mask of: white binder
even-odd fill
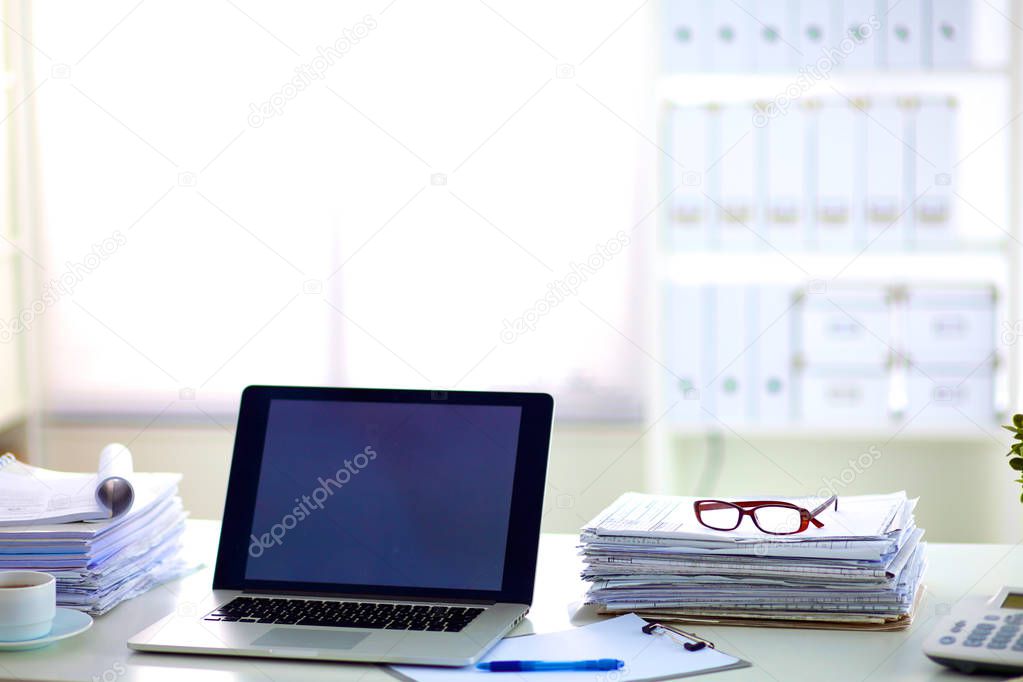
[[[815,65],[822,59],[829,61],[828,68],[833,70],[842,67],[829,51],[835,49],[843,32],[839,27],[842,14],[839,3],[822,0],[797,0],[796,15],[798,42],[795,43],[802,53],[801,65]]]
[[[720,130],[711,162],[714,166],[711,173],[717,192],[714,196],[717,219],[716,224],[717,234],[722,248],[745,250],[763,247],[763,241],[756,235],[763,234],[755,204],[755,144],[758,133],[753,123],[754,109],[752,105],[738,104],[721,108],[719,117]]]
[[[863,113],[844,101],[815,108],[814,169],[816,184],[812,222],[814,228],[813,243],[824,249],[850,249],[856,245],[853,208],[854,173],[857,167],[856,158],[860,151],[857,147],[856,124]]]
[[[906,198],[906,163],[909,152],[906,145],[912,145],[906,119],[903,111],[893,99],[874,100],[865,111],[865,144],[862,149],[866,159],[866,237],[871,249],[877,251],[904,247],[906,241],[908,205],[912,198]]]
[[[883,13],[878,6],[885,0],[842,0],[837,3],[841,8],[840,31],[835,44],[845,52],[845,47],[851,46],[843,60],[843,64],[846,68],[859,69],[875,68],[880,65],[879,49],[883,30]]]
[[[965,68],[970,65],[970,13],[971,3],[964,0],[931,0],[930,6],[929,29],[926,45],[930,66],[936,69],[948,69]]]
[[[708,232],[717,208],[707,196],[711,189],[705,173],[708,166],[713,132],[708,107],[672,107],[667,111],[668,151],[674,159],[665,158],[661,160],[671,184],[665,191],[675,188],[669,203],[670,218],[667,231],[668,247],[675,249],[705,248],[709,242]]]
[[[800,66],[797,32],[795,27],[796,19],[791,7],[791,0],[745,0],[741,3],[756,18],[754,22],[754,68],[763,71],[782,71]]]
[[[923,15],[923,7],[926,3],[916,0],[887,0],[885,14],[885,34],[884,49],[886,66],[893,69],[919,69],[923,66],[924,54],[923,44],[927,31]]]
[[[729,1],[711,0],[711,22],[710,49],[712,68],[716,71],[736,73],[748,71],[752,68],[754,33],[759,26],[746,8]],[[743,0],[748,4],[751,0]]]
[[[712,302],[710,287],[681,286],[670,284],[665,286],[663,306],[664,361],[668,368],[663,374],[665,409],[671,408],[667,418],[670,423],[688,425],[703,422],[706,416],[701,408],[704,384],[703,350],[708,332],[706,325],[707,313]]]
[[[775,247],[782,250],[804,246],[806,241],[805,231],[808,217],[808,175],[806,164],[807,117],[803,107],[795,104],[786,113],[768,119],[761,132],[760,156],[764,161],[758,165],[760,196],[757,203],[763,208],[761,221],[764,226],[764,237]]]
[[[713,327],[708,324],[704,352],[705,382],[704,405],[713,417],[709,417],[711,423],[723,422],[731,427],[747,420],[748,369],[749,353],[745,351],[751,340],[747,326],[748,314],[747,286],[727,285],[714,288]]]
[[[932,246],[947,243],[952,239],[952,212],[956,203],[953,199],[953,171],[956,135],[956,103],[952,98],[924,100],[915,112],[915,188],[913,196],[918,198],[913,208],[914,243],[921,246]]]
[[[748,291],[750,316],[748,336],[753,344],[749,351],[749,379],[750,417],[752,421],[769,426],[783,426],[790,423],[792,417],[793,347],[793,327],[796,323],[797,309],[793,304],[793,291],[790,287],[766,285],[752,288]]]
[[[665,70],[670,73],[703,71],[710,70],[711,3],[707,0],[663,0],[661,4],[661,46]]]

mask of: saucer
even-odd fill
[[[51,631],[46,635],[36,639],[17,641],[0,641],[0,651],[14,651],[34,649],[46,646],[60,640],[80,634],[90,628],[93,623],[92,617],[85,613],[71,609],[57,607]]]

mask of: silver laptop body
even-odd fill
[[[186,616],[181,608],[131,637],[127,646],[138,651],[319,660],[459,666],[471,665],[524,618],[531,603],[554,400],[545,394],[250,386],[243,392],[213,587],[199,612]]]
[[[337,628],[251,623],[203,621],[205,614],[197,616],[170,615],[132,637],[128,643],[130,648],[143,651],[303,659],[457,666],[472,665],[527,614],[527,604],[469,604],[485,609],[461,632],[402,631],[379,629]],[[281,598],[281,595],[252,595],[241,592],[214,590],[211,601],[223,606],[241,595]],[[466,607],[466,603],[416,602],[405,600],[392,603],[415,605],[441,605],[447,607]],[[322,597],[317,599],[358,602],[363,600]],[[376,604],[382,600],[365,600]]]

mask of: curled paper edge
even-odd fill
[[[100,459],[97,478],[98,482],[95,495],[98,504],[109,511],[110,519],[119,516],[130,510],[135,498],[134,490],[129,478],[133,471],[133,463],[131,453],[126,446],[119,443],[111,443],[104,447],[100,454]]]

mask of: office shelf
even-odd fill
[[[669,425],[664,429],[670,438],[704,438],[710,435],[716,435],[725,439],[748,440],[764,440],[768,439],[787,440],[858,441],[884,442],[897,440],[932,441],[936,439],[962,441],[993,441],[1001,437],[999,423],[979,424],[974,428],[947,427],[940,425],[906,425],[892,424],[886,427],[872,426],[858,428],[845,424],[832,426],[782,425],[773,426],[740,424],[729,426],[709,424],[699,425]]]
[[[881,98],[953,97],[962,119],[972,121],[967,130],[960,125],[954,159],[953,238],[943,243],[902,247],[807,248],[805,243],[768,243],[754,238],[744,249],[719,246],[680,250],[671,248],[672,229],[679,229],[671,219],[669,201],[659,211],[658,239],[651,246],[647,296],[650,302],[652,355],[667,360],[661,316],[664,285],[779,284],[794,287],[839,287],[848,284],[982,284],[995,286],[995,322],[1002,325],[1023,319],[1020,302],[1021,270],[1020,227],[1023,199],[1016,190],[1023,182],[1023,121],[1016,114],[1023,106],[1023,39],[1018,31],[1007,31],[995,43],[976,46],[984,65],[959,69],[905,70],[836,68],[824,77],[797,80],[804,74],[797,66],[785,72],[665,72],[657,78],[654,91],[661,146],[668,150],[665,120],[672,107],[765,103],[787,98],[785,109],[846,101],[854,106]],[[724,443],[747,441],[871,442],[908,441],[918,443],[941,441],[994,445],[1005,440],[998,421],[958,421],[953,424],[882,423],[863,427],[854,425],[764,424],[738,421],[727,426],[713,421],[685,424],[670,423],[665,416],[664,365],[650,363],[647,400],[650,445],[647,449],[647,483],[651,491],[666,492],[678,481],[675,468],[682,440],[707,439],[708,452],[719,452]],[[1020,395],[1020,343],[1000,347],[994,376],[996,412],[1009,411]],[[674,160],[662,157],[659,164],[660,198],[672,190],[669,173],[675,173]],[[1011,23],[1023,26],[1023,5],[1011,2]]]
[[[816,280],[831,283],[896,281],[922,284],[936,281],[956,283],[976,282],[979,271],[1002,292],[1008,286],[1010,269],[1005,251],[972,250],[941,252],[861,252],[833,253],[792,251],[734,252],[702,251],[661,253],[651,271],[658,281],[681,284],[746,283],[775,283],[808,285]]]
[[[982,68],[976,69],[921,71],[833,71],[828,78],[810,81],[810,86],[799,96],[808,100],[820,97],[902,94],[909,89],[915,94],[947,95],[985,90],[1007,90],[1010,86],[1011,71],[1007,68]],[[744,101],[761,99],[770,100],[788,90],[800,75],[795,68],[790,74],[766,73],[702,72],[669,74],[660,77],[655,92],[659,100],[679,104]]]

